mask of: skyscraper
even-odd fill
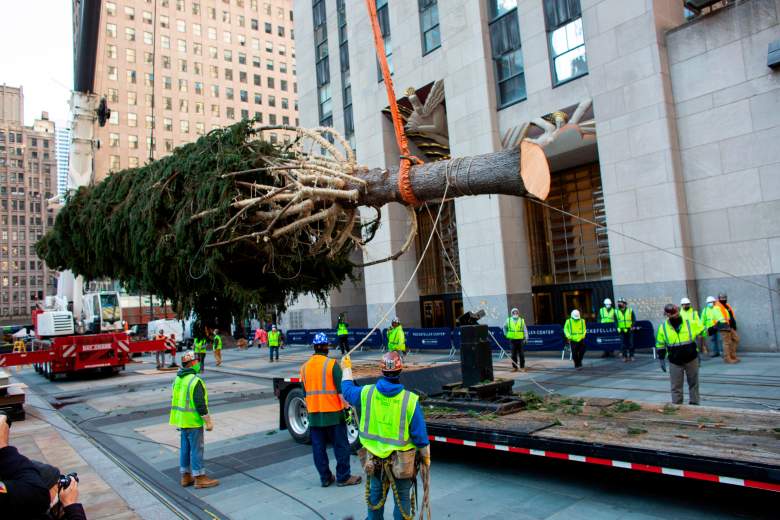
[[[28,323],[31,318],[31,308],[47,294],[53,294],[49,271],[35,254],[34,245],[52,223],[52,217],[47,213],[46,200],[52,196],[56,186],[55,125],[45,111],[32,127],[25,127],[23,123],[23,89],[0,85],[0,323]]]
[[[265,125],[297,125],[297,92],[292,7],[292,0],[112,0],[102,2],[94,83],[94,92],[106,99],[112,114],[106,125],[95,132],[100,145],[95,149],[95,175],[98,180],[112,171],[138,166],[167,154],[176,146],[191,141],[213,129],[234,123],[244,118],[256,118]],[[271,141],[289,139],[289,132],[275,130],[267,133],[266,138]],[[76,15],[73,34],[79,34],[79,19]]]
[[[71,132],[70,128],[56,128],[56,146],[57,168],[57,194],[61,196],[64,195],[68,187],[68,177],[69,157],[71,136]]]

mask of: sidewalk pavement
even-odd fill
[[[27,403],[25,407],[26,417],[25,421],[14,422],[11,429],[11,442],[24,456],[58,467],[63,474],[77,472],[79,479],[79,498],[90,520],[152,520],[176,518],[175,514],[108,457],[80,432],[76,430],[28,387],[25,391]]]

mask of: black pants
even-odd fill
[[[344,335],[338,336],[339,348],[342,355],[346,354],[346,353],[349,349],[348,339],[348,335]]]
[[[201,371],[203,371],[205,367],[205,363],[206,353],[204,352],[199,352],[201,353],[197,353],[197,357],[198,357],[201,368]]]
[[[582,366],[582,361],[584,357],[586,349],[584,341],[577,342],[571,341],[572,358],[576,369]]]
[[[622,343],[622,358],[634,358],[634,352],[633,331],[629,330],[630,331],[618,331],[621,337]]]
[[[526,340],[518,339],[511,339],[511,357],[513,364],[513,368],[518,368],[516,367],[525,368],[525,360],[523,348]]]

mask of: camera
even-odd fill
[[[76,482],[80,482],[78,476],[76,472],[73,472],[66,475],[60,475],[58,483],[58,487],[60,490],[65,489],[68,487],[71,481],[71,476]]]

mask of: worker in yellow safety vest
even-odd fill
[[[414,515],[412,496],[412,488],[415,481],[417,461],[425,465],[427,470],[430,466],[430,449],[426,426],[418,395],[404,388],[399,379],[403,368],[403,359],[398,351],[390,351],[384,354],[380,364],[382,375],[374,385],[357,386],[353,380],[350,356],[342,358],[342,394],[345,400],[359,411],[359,437],[365,451],[360,454],[368,480],[368,491],[366,496],[369,520],[380,520],[384,518],[383,513],[388,490],[391,489],[395,504],[394,519],[411,519]]]
[[[339,348],[342,356],[346,354],[349,349],[348,336],[349,333],[348,328],[348,324],[345,320],[345,313],[341,313],[338,317],[337,326],[337,330],[336,332],[339,344]]]
[[[223,345],[221,336],[219,334],[219,330],[214,328],[212,342],[215,359],[215,363],[218,367],[222,365],[222,351]]]
[[[684,378],[687,379],[689,390],[689,404],[698,405],[700,400],[699,391],[699,358],[695,339],[701,335],[703,329],[700,322],[696,322],[686,319],[681,315],[677,306],[670,303],[665,306],[664,311],[667,318],[659,328],[657,333],[656,344],[662,369],[666,370],[663,360],[668,358],[672,400],[673,404],[683,404],[683,388]]]
[[[571,312],[571,317],[566,320],[564,327],[564,333],[566,340],[570,347],[573,361],[576,370],[582,370],[582,362],[585,352],[585,348],[584,339],[586,335],[586,324],[584,319],[581,319],[580,311],[576,309]]]
[[[525,364],[525,359],[523,349],[528,337],[528,331],[524,319],[520,317],[519,309],[513,308],[510,315],[507,319],[504,326],[504,333],[506,338],[510,340],[511,348],[512,371],[517,371],[518,367],[524,372],[526,371]]]
[[[600,308],[599,313],[599,324],[616,324],[617,320],[616,312],[613,306],[612,301],[609,297],[603,300],[603,307]],[[601,358],[613,357],[613,352],[606,345],[604,350]]]
[[[278,330],[276,325],[272,325],[271,331],[268,334],[268,339],[270,362],[274,362],[274,354],[277,362],[279,358],[279,349],[283,342],[282,333]]]
[[[721,355],[721,338],[717,328],[724,327],[727,321],[726,317],[723,313],[720,306],[716,305],[716,298],[710,295],[706,299],[706,306],[702,309],[700,319],[703,328],[706,332],[710,340],[711,357],[717,357]]]
[[[627,306],[627,301],[622,297],[617,299],[618,307],[615,312],[618,333],[621,337],[622,351],[623,362],[634,361],[634,353],[633,328],[635,321],[634,310]]]
[[[207,338],[200,336],[196,336],[193,341],[194,352],[199,360],[200,373],[205,371],[205,360],[207,349]]]
[[[181,476],[181,486],[186,487],[193,485],[197,488],[207,488],[217,486],[220,481],[207,477],[203,466],[204,434],[204,426],[207,431],[213,431],[213,422],[210,416],[208,406],[208,395],[205,383],[198,374],[199,370],[199,363],[193,351],[188,351],[181,356],[182,366],[173,383],[169,424],[180,430],[180,453],[179,464]]]
[[[399,318],[395,317],[391,323],[391,327],[387,333],[387,343],[388,351],[398,351],[404,356],[406,353],[405,334]]]
[[[355,485],[361,482],[361,476],[351,475],[350,461],[351,451],[347,433],[346,420],[344,410],[345,406],[340,395],[342,371],[336,360],[328,358],[329,344],[326,333],[320,332],[314,335],[312,343],[314,353],[300,368],[300,378],[304,386],[305,398],[314,463],[319,475],[322,487],[327,487],[335,482],[339,487]],[[337,463],[336,468],[336,476],[331,472],[326,448],[328,443],[332,444]]]

